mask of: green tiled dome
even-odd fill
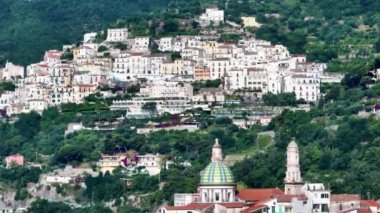
[[[230,169],[221,162],[217,161],[218,162],[211,162],[201,173],[201,177],[200,184],[203,185],[225,185],[234,184],[234,178],[232,173]]]

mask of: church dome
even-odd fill
[[[234,184],[234,178],[232,172],[226,165],[219,161],[215,161],[217,162],[211,162],[201,173],[201,177],[200,184],[203,185],[229,185]]]

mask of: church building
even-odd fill
[[[340,203],[331,200],[331,191],[321,183],[304,183],[301,175],[299,159],[299,147],[293,139],[288,145],[286,155],[287,162],[286,167],[287,168],[284,181],[284,192],[278,188],[242,189],[236,189],[236,181],[231,170],[223,162],[223,150],[217,138],[212,148],[212,154],[211,161],[205,169],[200,172],[200,182],[198,186],[198,192],[191,194],[174,194],[174,200],[175,206],[166,205],[158,209],[157,213],[256,213],[302,213],[306,212],[325,213],[339,213],[344,211],[334,210],[339,208],[343,210],[344,205],[350,203],[347,201],[342,205],[342,199],[337,199]],[[352,211],[345,209],[345,212],[357,212],[354,207],[361,208],[361,206],[352,206]],[[333,195],[333,197],[344,198],[348,196],[338,195]],[[366,209],[375,208],[367,205]],[[380,208],[376,207],[376,211],[370,212],[377,212]],[[335,208],[329,208],[332,206],[338,206]],[[360,203],[360,199],[358,201],[354,203]],[[351,198],[349,202],[353,202]]]

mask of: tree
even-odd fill
[[[108,50],[108,48],[106,46],[100,45],[97,51],[99,52],[103,52]]]
[[[82,151],[80,148],[80,147],[69,144],[65,144],[67,145],[62,146],[55,155],[55,159],[56,163],[60,163],[65,164],[70,162],[75,161],[79,162],[82,161],[83,155]]]
[[[16,87],[12,82],[8,81],[4,81],[0,83],[0,93],[3,93],[5,91],[15,91]]]
[[[41,116],[36,112],[33,111],[27,114],[23,113],[18,116],[19,117],[17,121],[15,123],[15,127],[18,131],[20,135],[24,136],[26,138],[33,138],[36,133],[40,130],[40,124]]]
[[[118,42],[114,44],[113,47],[117,49],[123,50],[127,50],[128,47],[127,44],[125,44],[121,42]]]
[[[378,39],[375,43],[374,47],[376,52],[380,52],[380,39]]]
[[[71,207],[66,204],[59,202],[50,202],[44,199],[36,199],[27,210],[28,213],[53,213],[51,212],[60,213],[65,213],[70,212],[72,211]]]
[[[296,97],[294,93],[283,93],[277,94],[269,93],[264,95],[263,95],[262,99],[263,99],[265,105],[272,106],[296,106],[297,104],[297,102]]]
[[[168,19],[170,20],[167,20],[164,24],[163,28],[164,32],[169,33],[177,32],[179,28],[179,24],[178,20],[172,19]]]
[[[151,116],[157,113],[157,102],[146,102],[141,108],[141,109],[149,112]]]

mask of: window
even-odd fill
[[[324,194],[326,193],[322,194],[321,193],[321,198],[329,198],[329,194]]]
[[[324,212],[329,212],[329,209],[327,204],[322,204],[321,207],[321,211]]]
[[[313,204],[313,209],[319,209],[320,207],[320,205],[318,204]]]
[[[215,193],[215,201],[219,201],[220,200],[219,193]]]

